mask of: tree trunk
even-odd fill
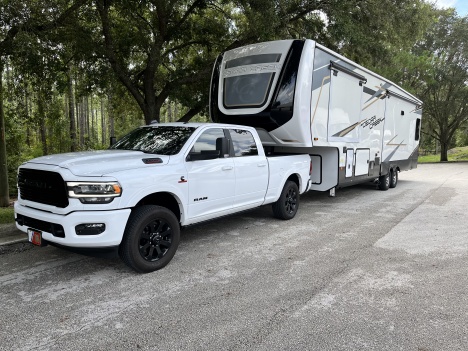
[[[76,126],[75,117],[74,104],[75,106],[74,99],[73,81],[72,76],[72,64],[70,61],[68,72],[68,86],[69,104],[68,104],[70,123],[70,140],[71,142],[70,151],[74,152],[77,148],[76,141]]]
[[[157,105],[153,104],[147,104],[143,110],[144,115],[145,119],[145,123],[148,125],[155,121],[160,122],[160,110],[161,106]]]
[[[83,149],[84,143],[84,122],[83,107],[83,103],[81,102],[77,102],[77,115],[79,131],[79,144],[81,149]]]
[[[114,123],[114,117],[113,112],[111,107],[112,105],[111,100],[112,102],[112,94],[109,94],[108,97],[108,106],[109,124],[109,137],[113,137],[115,136]]]
[[[93,105],[93,95],[91,95],[90,99],[91,117],[91,123],[90,140],[92,145],[94,146],[95,138],[95,115]]]
[[[168,102],[167,111],[167,116],[166,121],[170,123],[171,121],[172,123],[172,102],[170,101]]]
[[[89,104],[88,95],[87,95],[83,98],[84,100],[84,105],[85,123],[85,135],[88,141],[89,141],[90,135],[90,128],[89,109]]]
[[[26,85],[25,103],[26,121],[26,143],[29,149],[31,146],[31,140],[30,121],[30,117],[29,98],[28,85]]]
[[[106,137],[107,139],[106,130],[106,123],[105,114],[104,101],[102,97],[101,99],[101,144],[103,145],[107,145],[107,144]]]
[[[0,207],[9,207],[9,192],[8,173],[7,160],[6,149],[5,126],[3,104],[3,65],[0,61]]]
[[[440,160],[441,162],[448,161],[448,142],[441,142],[441,153]]]
[[[196,115],[203,109],[202,106],[198,106],[191,109],[183,116],[176,121],[179,122],[189,122],[193,116],[194,117]]]
[[[40,88],[38,94],[38,107],[39,123],[40,135],[42,147],[43,155],[47,155],[48,153],[47,140],[46,131],[45,118],[46,120],[44,105],[45,101],[44,100],[44,95],[42,91],[42,88]]]

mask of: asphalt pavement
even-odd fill
[[[468,195],[468,163],[419,165],[416,170],[401,173],[398,187],[380,192],[371,183],[338,190],[334,199],[323,193],[310,192],[302,196],[298,215],[291,222],[272,219],[270,206],[184,229],[179,249],[171,263],[162,270],[148,274],[135,274],[120,261],[82,256],[52,247],[37,248],[27,243],[12,244],[0,257],[0,350],[269,350],[366,350],[463,351],[468,349],[468,267],[468,217],[466,210]]]
[[[0,247],[23,242],[27,241],[27,235],[16,228],[15,224],[11,224],[0,224]]]

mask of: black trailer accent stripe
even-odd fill
[[[366,86],[364,86],[363,91],[363,92],[372,96],[378,92],[376,91],[371,89]]]
[[[399,148],[402,144],[403,146],[403,142],[399,144],[398,144],[395,149],[396,150],[393,150],[390,154],[383,162],[385,162],[385,163],[390,161],[391,157],[393,157],[393,156]]]

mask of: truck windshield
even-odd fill
[[[163,155],[173,155],[177,154],[194,131],[195,127],[162,126],[151,126],[149,127],[143,127],[132,131],[109,148],[111,149],[143,151],[141,152]]]

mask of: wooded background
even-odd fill
[[[0,206],[8,206],[10,196],[16,196],[16,171],[19,164],[34,157],[54,153],[104,148],[108,146],[110,136],[120,136],[137,126],[154,121],[207,121],[208,90],[213,62],[220,52],[251,43],[280,39],[313,39],[391,80],[416,95],[424,102],[422,148],[433,150],[439,148],[442,160],[447,160],[447,150],[454,146],[468,145],[468,17],[459,17],[453,9],[441,10],[423,0],[165,0],[126,1],[122,0],[0,0]]]

